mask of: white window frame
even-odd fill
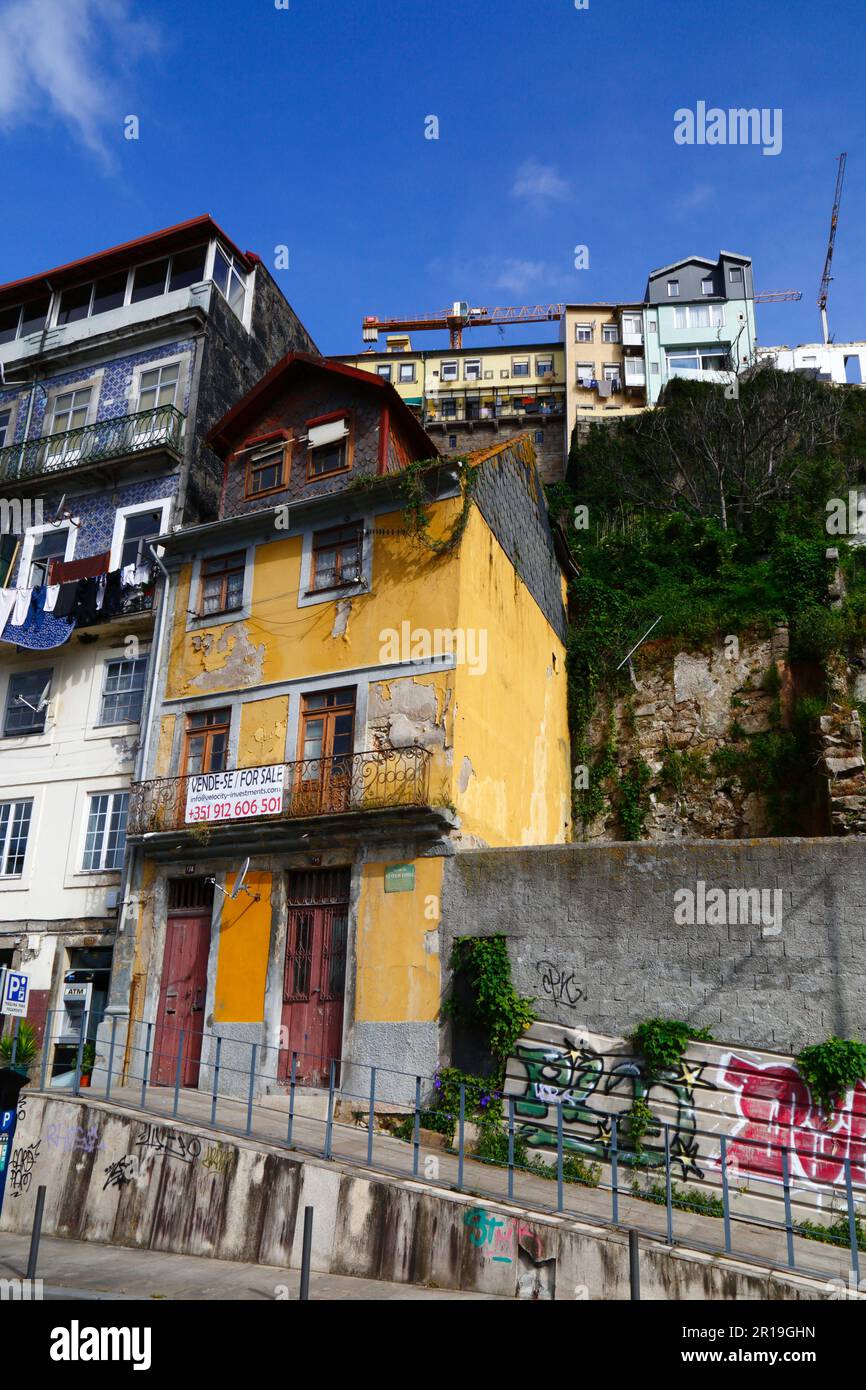
[[[667,282],[667,294],[668,298],[680,298],[680,284],[679,279],[669,279]]]
[[[555,374],[554,369],[554,357],[552,353],[548,355],[536,355],[535,366],[535,374],[539,377],[551,377]]]
[[[44,533],[65,530],[67,533],[65,553],[63,557],[64,562],[71,560],[74,555],[78,526],[77,517],[72,520],[65,520],[55,526],[50,522],[44,522],[40,525],[28,528],[24,535],[18,572],[19,580],[23,578],[25,582],[17,587],[29,587],[30,568],[33,551]]]
[[[592,323],[581,323],[575,323],[575,343],[592,343],[594,340],[594,328]]]
[[[134,366],[128,394],[128,414],[139,414],[139,403],[141,391],[141,377],[148,372],[175,365],[179,366],[177,390],[174,407],[183,415],[185,406],[189,363],[189,353],[181,352],[145,363],[139,363]]]
[[[620,340],[619,333],[619,326],[614,322],[602,324],[602,342],[609,344],[618,344]]]
[[[482,360],[480,359],[464,359],[464,366],[463,377],[464,381],[475,381],[480,382],[482,379]],[[477,371],[474,370],[477,366]]]
[[[88,379],[63,385],[52,386],[49,390],[42,419],[40,437],[47,438],[56,433],[53,424],[56,402],[61,396],[80,391],[90,391],[86,417],[83,428],[95,422],[97,417],[103,372],[101,372]]]
[[[704,278],[701,282],[701,290],[703,296],[713,296],[715,292],[714,283],[712,278]]]
[[[459,380],[459,360],[452,360],[443,360],[440,365],[440,380],[450,382]]]
[[[144,709],[144,703],[147,693],[147,682],[149,651],[139,651],[138,656],[131,658],[122,653],[106,655],[103,659],[100,673],[97,715],[95,728],[116,730],[128,727],[139,727]],[[142,689],[142,709],[138,719],[131,719],[106,721],[103,716],[108,668],[112,665],[134,665],[136,661],[144,661],[144,683]]]
[[[587,387],[581,387],[580,376],[588,377],[596,380],[595,367],[595,362],[576,362],[575,367],[575,381],[579,389],[591,389]],[[586,371],[587,367],[590,370]]]
[[[120,864],[116,867],[105,867],[101,862],[99,867],[85,867],[84,862],[87,845],[87,835],[93,798],[100,796],[107,796],[113,801],[115,797],[127,796],[127,827],[129,810],[129,787],[112,787],[103,789],[85,790],[83,801],[84,814],[82,818],[77,860],[77,874],[86,876],[112,874],[119,874],[123,868],[127,842],[127,830],[124,835],[124,848]],[[108,826],[113,805],[109,809],[100,850],[100,861],[104,860]]]
[[[0,883],[6,884],[19,883],[23,880],[27,866],[27,859],[31,844],[31,838],[34,827],[35,817],[35,798],[31,795],[7,797],[3,796],[0,800],[3,804],[10,804],[13,808],[17,805],[29,802],[31,809],[24,852],[24,862],[19,873],[10,874],[5,872],[5,865],[9,850],[9,843],[14,816],[14,809],[10,811],[8,825],[0,846]]]
[[[169,516],[173,498],[156,498],[151,501],[128,505],[117,509],[115,513],[109,563],[109,571],[118,569],[124,536],[126,518],[139,513],[162,510],[161,534],[167,531]],[[162,547],[157,547],[157,553],[162,555]]]
[[[10,401],[6,402],[0,403],[0,415],[4,414],[8,409],[9,413],[9,419],[3,439],[0,442],[0,448],[4,448],[11,445],[15,442],[14,437],[17,418],[18,398],[14,396]]]
[[[531,377],[532,373],[530,356],[524,357],[516,357],[512,358],[511,366],[512,378],[515,379],[519,378],[522,379]],[[520,369],[524,367],[525,371]]]

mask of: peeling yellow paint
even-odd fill
[[[355,1017],[357,1021],[428,1022],[437,1019],[440,1005],[440,957],[432,948],[431,933],[436,930],[440,908],[443,871],[442,858],[415,859],[415,887],[411,892],[384,893],[385,863],[369,863],[363,867],[357,919]]]

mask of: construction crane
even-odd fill
[[[817,303],[821,313],[823,341],[826,346],[830,341],[828,325],[827,304],[831,279],[831,265],[833,257],[847,155],[844,151],[838,157],[838,170],[826,258]]]
[[[404,318],[381,319],[374,315],[365,316],[362,325],[363,341],[376,342],[380,331],[449,330],[451,348],[461,348],[463,328],[485,326],[503,327],[509,324],[560,320],[564,315],[565,305],[561,303],[528,306],[470,307],[467,301],[455,301],[451,309]]]
[[[782,290],[780,291],[763,291],[755,293],[754,298],[754,303],[767,303],[793,301],[798,301],[802,299],[802,292],[795,290]]]

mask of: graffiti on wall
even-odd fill
[[[136,1133],[135,1144],[141,1148],[143,1153],[149,1152],[158,1153],[190,1163],[200,1156],[202,1149],[202,1141],[195,1136],[186,1136],[178,1132],[144,1122]]]
[[[9,1190],[13,1198],[21,1198],[30,1188],[35,1167],[39,1157],[41,1139],[29,1145],[19,1147],[13,1150],[8,1172],[8,1180]]]
[[[473,1207],[466,1211],[463,1219],[470,1242],[478,1251],[483,1262],[513,1264],[518,1246],[528,1252],[534,1260],[543,1260],[542,1241],[534,1228],[521,1220],[509,1217],[478,1207]]]
[[[562,1110],[563,1148],[598,1161],[609,1161],[613,1134],[612,1122],[616,1117],[618,1162],[647,1169],[663,1168],[666,1127],[674,1176],[719,1181],[722,1150],[720,1136],[725,1135],[725,1160],[730,1177],[760,1180],[775,1184],[783,1182],[783,1147],[788,1150],[790,1176],[801,1187],[845,1187],[848,1161],[854,1187],[866,1188],[866,1084],[859,1082],[833,1114],[825,1117],[790,1057],[691,1043],[679,1067],[652,1077],[625,1039],[606,1038],[550,1024],[536,1024],[516,1045],[508,1066],[504,1093],[514,1099],[515,1133],[534,1149],[550,1152],[558,1147],[558,1107]],[[650,1109],[640,1154],[629,1147],[627,1114],[636,1099]]]
[[[845,1105],[826,1119],[793,1063],[770,1061],[762,1063],[738,1053],[726,1053],[719,1065],[720,1084],[729,1088],[735,1098],[736,1118],[727,1147],[727,1160],[736,1170],[782,1181],[782,1146],[789,1148],[791,1176],[813,1183],[841,1185],[846,1181],[845,1160],[850,1160],[852,1183],[866,1186],[866,1087],[861,1080],[846,1098]]]
[[[515,1132],[532,1147],[549,1148],[558,1146],[556,1107],[562,1104],[563,1147],[597,1160],[608,1157],[613,1136],[612,1120],[627,1113],[635,1099],[644,1100],[651,1108],[663,1102],[666,1109],[665,1119],[655,1114],[645,1133],[645,1151],[638,1157],[624,1145],[625,1128],[618,1138],[621,1162],[651,1167],[664,1165],[664,1153],[659,1142],[667,1122],[673,1170],[682,1176],[704,1176],[698,1162],[694,1088],[703,1081],[704,1064],[686,1061],[680,1069],[649,1079],[642,1064],[632,1057],[621,1060],[606,1059],[586,1038],[575,1040],[564,1036],[560,1045],[541,1047],[524,1038],[515,1047],[516,1060],[525,1068],[526,1078],[523,1091],[515,1101],[515,1115],[521,1122]],[[506,1092],[515,1093],[507,1082]]]
[[[543,993],[554,1002],[573,1009],[585,996],[584,990],[577,984],[574,971],[565,966],[559,966],[548,960],[540,960],[536,965]]]

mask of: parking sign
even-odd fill
[[[28,975],[10,970],[6,970],[0,1002],[0,1014],[22,1017],[26,1017],[29,987],[29,980]]]

